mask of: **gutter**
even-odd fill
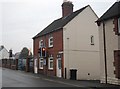
[[[105,29],[106,31],[105,26],[105,22],[103,20],[103,35],[104,47],[104,59],[105,71],[105,82],[107,85],[107,60],[106,53],[107,55],[106,50],[106,38]],[[97,21],[99,20],[96,21],[98,26],[102,25],[101,24],[101,21]]]
[[[105,28],[105,24],[103,20],[103,35],[104,47],[104,57],[105,69],[105,82],[107,85],[107,63],[106,50],[106,39]]]

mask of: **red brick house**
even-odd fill
[[[69,73],[71,69],[77,69],[77,79],[82,79],[80,78],[87,79],[99,79],[99,50],[98,37],[97,26],[95,22],[98,18],[96,14],[94,12],[89,5],[86,6],[74,12],[73,11],[73,6],[72,2],[68,1],[64,1],[62,5],[62,17],[54,21],[39,33],[34,37],[33,38],[33,42],[34,48],[33,46],[34,52],[34,56],[37,57],[38,61],[38,73],[47,74],[45,75],[54,76],[68,78],[69,80],[70,76],[70,73]],[[45,58],[40,57],[38,51],[38,49],[41,47],[45,47],[47,52],[46,51],[47,54]],[[90,66],[89,69],[84,68],[87,66]],[[86,61],[87,59],[87,61],[91,60],[88,64]],[[77,64],[79,63],[85,64],[83,65]],[[86,33],[87,29],[89,33]],[[83,41],[83,37],[84,39],[86,41]],[[83,56],[87,54],[88,56]],[[82,35],[83,32],[84,35]],[[71,61],[75,60],[74,61],[74,62]],[[93,40],[94,38],[94,42]],[[82,73],[81,71],[82,69]]]
[[[55,76],[56,75],[56,60],[53,60],[56,59],[57,59],[57,55],[62,55],[60,56],[61,58],[62,63],[63,61],[63,57],[62,57],[63,55],[59,53],[63,51],[63,47],[62,42],[63,44],[62,38],[63,40],[62,35],[62,30],[58,29],[60,30],[47,34],[42,36],[38,38],[34,39],[34,55],[36,56],[40,55],[38,54],[38,50],[41,44],[41,47],[43,44],[46,48],[47,52],[47,58],[48,58],[47,60],[42,58],[40,58],[38,64],[39,62],[40,67],[39,65],[39,73],[48,74],[46,75],[51,75]],[[44,66],[43,63],[44,59],[46,62],[46,63]],[[50,63],[48,65],[48,61],[49,59]],[[52,42],[53,40],[54,44],[53,45]],[[54,36],[54,40],[53,38]],[[50,41],[51,43],[49,43]],[[54,64],[55,66],[53,66]],[[54,56],[54,59],[53,58]],[[63,68],[63,65],[62,66]]]
[[[70,2],[66,2],[62,5],[63,13],[63,18],[58,19],[54,21],[52,22],[54,23],[52,23],[42,31],[39,33],[33,38],[34,42],[34,55],[37,56],[39,55],[38,52],[39,47],[44,46],[46,47],[47,53],[47,59],[40,58],[38,61],[38,65],[40,65],[38,69],[38,72],[44,74],[52,76],[56,76],[57,75],[56,72],[57,71],[56,68],[57,64],[56,66],[56,60],[53,59],[57,59],[59,58],[61,59],[61,63],[59,64],[64,64],[63,61],[64,63],[63,59],[64,61],[63,56],[63,29],[62,27],[70,21],[68,20],[71,20],[74,16],[75,18],[75,14],[72,18],[70,16],[68,19],[64,19],[64,21],[62,21],[64,17],[65,17],[69,14],[73,12],[73,4]],[[64,65],[58,65],[61,66],[62,72],[61,70],[62,74],[59,76],[62,77],[63,77],[63,71]],[[43,62],[44,61],[46,62],[45,66]]]

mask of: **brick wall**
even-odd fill
[[[33,52],[34,56],[36,56],[37,58],[38,55],[39,43],[40,38],[35,38],[33,41]]]
[[[51,76],[56,76],[56,61],[58,52],[63,51],[63,30],[61,29],[62,30],[58,30],[54,32],[48,34],[40,37],[39,38],[35,38],[34,41],[33,47],[34,45],[33,49],[34,47],[34,56],[38,56],[39,42],[40,40],[44,40],[43,41],[46,47],[47,51],[47,55],[50,56],[48,55],[53,55],[53,58],[54,66],[53,70],[49,70],[48,67],[48,57],[46,58],[47,60],[46,61],[47,65],[46,66],[45,64],[43,69],[39,69],[39,59],[38,62],[38,72],[42,74],[45,74]],[[51,35],[53,38],[53,47],[51,48],[48,47],[48,40]],[[62,63],[63,65],[63,55],[62,57]],[[62,69],[64,68],[63,66],[62,64]],[[62,74],[63,74],[63,70],[62,70]]]
[[[15,60],[11,59],[2,59],[2,67],[11,69],[16,70],[18,69],[18,59]]]

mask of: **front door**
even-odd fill
[[[57,77],[62,77],[62,65],[61,58],[58,58],[57,61],[57,69],[56,67],[57,71]]]
[[[39,72],[37,70],[37,59],[38,58],[34,59],[34,73],[35,73]]]

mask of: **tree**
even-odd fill
[[[23,59],[32,58],[32,53],[25,47],[21,50],[20,59]],[[29,54],[29,52],[30,52],[30,53]]]

